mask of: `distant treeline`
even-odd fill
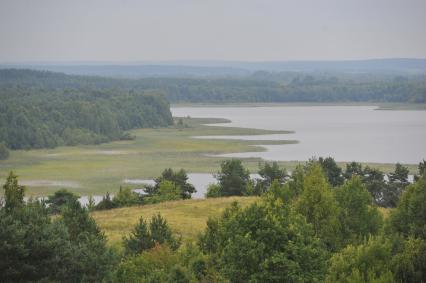
[[[42,71],[7,69],[0,71],[0,88],[40,88],[54,90],[74,89],[82,91],[95,90],[99,91],[112,90],[119,92],[141,92],[152,91],[161,92],[170,103],[189,102],[221,103],[238,102],[397,102],[426,103],[426,76],[421,74],[415,75],[375,74],[322,73],[318,72],[305,73],[295,72],[274,72],[258,71],[250,75],[242,77],[206,78],[159,78],[125,79],[68,75]]]
[[[123,131],[135,128],[166,126],[173,123],[168,102],[160,95],[138,91],[126,91],[122,89],[111,90],[94,85],[88,85],[84,83],[85,77],[70,77],[65,75],[40,72],[4,70],[0,72],[0,143],[4,142],[10,149],[20,149],[54,147],[61,145],[90,144],[132,138]]]

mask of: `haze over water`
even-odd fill
[[[263,152],[250,152],[221,155],[228,157],[259,157],[266,160],[289,161],[295,160],[304,161],[314,156],[332,156],[338,161],[351,161],[381,163],[397,163],[416,164],[426,157],[426,111],[377,111],[375,106],[279,106],[275,107],[172,107],[173,116],[180,117],[184,116],[199,117],[226,118],[233,122],[220,126],[226,126],[276,130],[290,130],[296,132],[291,134],[259,136],[229,137],[253,140],[266,139],[277,139],[298,140],[299,144],[275,145],[263,145],[267,150]]]

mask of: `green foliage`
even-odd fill
[[[179,188],[180,194],[180,198],[185,199],[190,199],[192,194],[196,192],[195,188],[192,184],[188,183],[188,177],[186,171],[183,169],[178,170],[180,171],[174,172],[172,168],[167,168],[162,172],[161,176],[155,179],[155,185],[153,189],[153,193],[159,192],[160,188],[164,181],[168,181],[173,184],[176,189]]]
[[[384,191],[382,205],[386,207],[396,207],[397,204],[402,193],[405,189],[408,184],[409,184],[408,179],[408,174],[409,172],[407,168],[398,163],[397,162],[394,172],[389,174],[389,181]]]
[[[303,217],[292,212],[288,206],[284,206],[279,202],[255,204],[243,210],[235,205],[224,212],[223,216],[218,220],[209,220],[204,234],[200,236],[199,245],[204,252],[212,255],[216,260],[221,273],[232,282],[309,282],[320,281],[324,276],[326,254],[319,241],[315,236],[311,226],[307,224]]]
[[[9,155],[9,150],[4,142],[0,142],[0,160],[4,160],[8,159]]]
[[[72,203],[78,201],[78,196],[71,192],[65,189],[62,189],[57,191],[52,195],[48,196],[48,200],[47,198],[46,203],[48,206],[48,211],[53,214],[55,214],[60,213],[63,207],[70,203]]]
[[[392,265],[394,270],[396,281],[401,282],[413,283],[420,282],[424,282],[426,277],[426,241],[423,239],[418,239],[410,237],[403,243],[401,248],[401,252],[395,255],[392,259]]]
[[[421,176],[426,174],[426,160],[422,160],[424,161],[420,162],[418,166],[419,174]]]
[[[249,185],[250,178],[249,171],[243,167],[241,160],[235,159],[230,160],[226,160],[221,163],[221,172],[217,173],[215,177],[218,181],[220,188],[220,196],[240,196],[245,194],[248,183]]]
[[[207,198],[213,198],[220,197],[221,195],[221,187],[217,184],[209,184],[207,188],[206,197]]]
[[[364,184],[367,186],[367,190],[369,191],[372,196],[375,203],[380,206],[385,206],[386,202],[385,199],[386,199],[385,195],[387,191],[387,185],[384,180],[384,173],[379,170],[380,169],[371,168],[367,166],[364,170],[363,179]]]
[[[172,234],[172,232],[165,219],[162,218],[160,214],[159,214],[152,217],[150,224],[148,225],[145,220],[141,217],[138,224],[135,227],[131,234],[123,239],[125,249],[125,253],[131,255],[138,254],[142,252],[153,248],[157,244],[161,245],[166,243],[171,249],[176,250],[180,244],[180,240],[176,239]]]
[[[144,202],[147,203],[157,203],[167,201],[177,200],[182,199],[182,191],[180,187],[176,185],[176,183],[167,180],[163,180],[158,186],[155,190],[154,192],[149,195],[144,197]]]
[[[6,180],[6,183],[3,185],[5,202],[4,206],[7,212],[8,211],[12,211],[12,210],[21,208],[24,204],[24,201],[25,187],[18,184],[18,179],[16,175],[15,176],[13,172],[10,172]]]
[[[112,201],[118,207],[131,206],[141,204],[142,202],[141,198],[138,193],[136,193],[130,188],[123,188],[120,186],[119,192],[115,195]]]
[[[30,201],[13,207],[13,209],[0,208],[0,282],[99,282],[108,278],[116,261],[114,253],[106,247],[106,238],[100,233],[93,220],[89,216],[86,210],[82,208],[78,202],[69,202],[62,216],[52,221],[45,206],[38,201],[34,202]],[[16,185],[17,180],[15,175]]]
[[[337,164],[333,158],[331,157],[324,158],[320,157],[318,161],[321,166],[328,181],[332,186],[339,186],[343,184],[344,180],[342,172],[342,170]]]
[[[350,179],[354,176],[364,176],[364,172],[361,164],[356,162],[353,162],[346,164],[346,169],[344,175],[344,176],[346,179]]]
[[[341,251],[333,255],[330,261],[326,282],[343,282],[341,283],[364,282],[368,283],[377,282],[396,282],[393,278],[393,274],[391,269],[390,262],[392,255],[392,246],[389,240],[379,237],[372,237],[362,245],[356,246],[349,245]]]
[[[98,228],[94,219],[90,217],[87,209],[81,206],[81,205],[78,201],[74,201],[67,204],[62,211],[62,218],[60,219],[65,225],[67,227],[70,239],[75,240],[83,233],[87,233],[95,235],[101,235],[99,228]]]
[[[339,220],[342,233],[342,238],[345,246],[348,244],[355,244],[360,242],[368,236],[377,234],[383,222],[382,216],[375,206],[372,206],[372,198],[359,176],[354,175],[351,179],[346,182],[342,187],[336,190],[336,199],[340,208]]]
[[[103,197],[101,201],[96,205],[94,209],[97,210],[105,210],[112,209],[117,207],[117,204],[112,200],[110,195],[108,191]]]
[[[338,218],[339,212],[339,208],[325,176],[319,163],[312,163],[309,167],[303,183],[303,190],[295,204],[296,210],[300,213],[305,216],[308,223],[312,224],[315,232],[318,237],[321,238],[328,248],[328,249],[333,251],[339,248],[341,239],[339,232],[341,230]]]
[[[173,121],[168,104],[162,96],[146,92],[142,90],[135,92],[125,88],[118,89],[115,87],[107,88],[101,85],[93,84],[87,84],[85,77],[75,77],[52,73],[23,70],[1,70],[0,73],[7,75],[0,79],[0,136],[0,142],[5,142],[10,149],[49,148],[61,145],[93,144],[122,139],[124,131],[135,128],[142,128],[172,125]],[[9,83],[17,78],[17,83]],[[11,80],[10,73],[14,73]]]
[[[298,196],[302,193],[304,184],[305,172],[303,166],[299,165],[293,170],[290,180],[287,184],[288,184],[289,190],[294,197]]]
[[[415,183],[407,187],[407,190],[403,194],[396,209],[392,211],[390,218],[390,223],[393,230],[406,236],[412,236],[426,239],[426,177],[424,174],[423,177]]]
[[[121,262],[114,273],[113,282],[131,283],[146,282],[168,282],[167,280],[174,266],[178,264],[179,260],[178,256],[167,246],[157,245],[151,249],[131,257],[129,257],[125,260]]]
[[[263,184],[268,187],[272,184],[272,182],[276,180],[280,183],[284,183],[287,176],[287,173],[285,169],[280,169],[277,162],[272,162],[272,166],[270,163],[266,162],[262,165],[260,163],[259,168],[260,166],[258,173],[263,179]]]

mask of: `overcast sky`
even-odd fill
[[[255,61],[290,60],[328,60],[409,57],[426,58],[426,0],[228,0],[47,0],[0,0],[0,62],[47,61],[150,61],[185,60],[232,60]]]

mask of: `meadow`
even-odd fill
[[[219,170],[220,164],[225,158],[208,156],[211,154],[218,154],[251,151],[261,151],[265,149],[255,144],[284,144],[298,142],[293,140],[271,141],[217,140],[193,139],[192,136],[215,135],[243,135],[284,134],[289,132],[283,131],[270,131],[266,130],[204,125],[210,123],[224,123],[229,121],[222,119],[191,118],[187,117],[182,119],[182,125],[166,128],[142,129],[132,130],[131,134],[135,136],[135,140],[119,141],[97,145],[87,145],[67,147],[59,147],[52,149],[22,150],[12,151],[8,160],[0,161],[0,183],[3,183],[9,171],[14,171],[19,177],[20,182],[27,187],[26,194],[30,196],[40,196],[52,193],[60,188],[67,188],[80,195],[97,195],[109,192],[113,193],[117,191],[125,179],[148,179],[155,178],[166,168],[178,169],[182,168],[191,173],[215,173]],[[243,164],[252,172],[257,172],[260,158],[246,158]],[[393,171],[394,164],[370,164],[385,171]],[[279,162],[280,165],[290,170],[296,166],[298,162]],[[416,166],[408,166],[412,172],[416,171]]]
[[[196,240],[199,233],[203,231],[206,226],[206,222],[209,217],[219,217],[224,210],[234,202],[238,202],[241,207],[245,207],[259,199],[259,197],[226,197],[228,198],[197,199],[172,201],[149,205],[128,207],[102,211],[96,211],[91,214],[96,221],[98,225],[107,237],[110,245],[119,247],[123,237],[130,233],[142,216],[148,223],[152,216],[160,213],[168,222],[172,230],[176,235],[181,236],[183,242]]]

